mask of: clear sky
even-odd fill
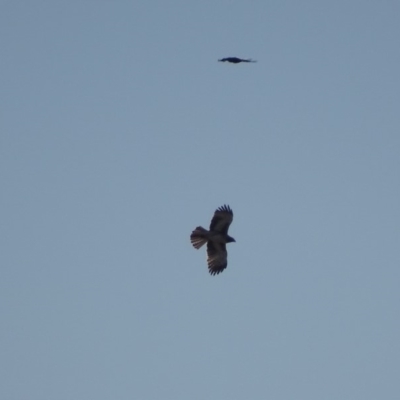
[[[9,1],[0,1],[0,102],[1,262],[0,396],[6,400],[205,400],[353,400],[400,399],[400,50],[400,3],[394,0],[280,1]],[[217,277],[208,275],[205,250],[194,250],[188,237],[197,224],[207,227],[215,209],[225,203],[231,206],[235,215],[230,232],[237,242],[228,245],[229,267]],[[216,61],[226,56],[250,57],[258,63],[233,65]]]

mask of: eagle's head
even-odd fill
[[[227,235],[227,243],[234,242],[236,242],[234,238]]]

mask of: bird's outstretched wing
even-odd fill
[[[215,212],[210,225],[210,231],[214,231],[219,232],[226,235],[228,231],[230,225],[233,219],[233,213],[231,209],[228,205],[224,205],[224,206],[218,208]]]
[[[209,240],[207,243],[207,253],[208,257],[207,260],[209,272],[212,276],[220,273],[227,267],[227,255],[226,246],[224,243],[216,242]]]
[[[236,64],[242,62],[253,62],[251,63],[257,62],[256,60],[248,59],[243,59],[236,57],[228,57],[220,59],[217,61],[223,62],[227,62],[225,61]]]

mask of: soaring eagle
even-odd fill
[[[200,226],[196,227],[190,237],[192,245],[197,249],[198,249],[207,243],[207,253],[208,257],[207,260],[209,272],[212,276],[218,274],[224,270],[227,266],[227,256],[226,243],[235,242],[235,239],[228,235],[228,229],[233,219],[233,213],[230,207],[225,205],[216,210],[210,224],[210,229],[208,230]]]
[[[253,63],[257,62],[256,60],[248,59],[243,59],[236,57],[226,57],[228,58],[224,58],[217,60],[221,62],[227,62],[225,61],[236,64],[241,62],[245,62],[249,63],[249,62]]]

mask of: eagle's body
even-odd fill
[[[235,239],[228,235],[228,230],[233,218],[233,213],[229,206],[225,205],[216,210],[212,219],[209,231],[199,225],[191,234],[191,242],[196,249],[198,249],[207,243],[207,254],[208,256],[207,261],[210,274],[213,275],[218,274],[224,270],[227,266],[227,258],[226,243],[235,242]]]
[[[253,63],[257,61],[250,59],[243,59],[236,57],[227,57],[225,58],[217,60],[221,62],[227,62],[225,61],[236,64],[238,63],[245,62],[249,63],[249,62]]]

